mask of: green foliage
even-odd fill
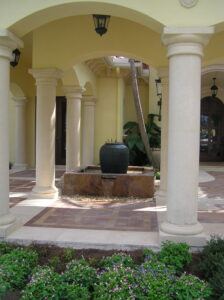
[[[59,290],[58,290],[61,283],[60,276],[60,275],[54,272],[50,267],[46,266],[47,267],[38,267],[34,270],[34,274],[32,276],[31,281],[30,281],[22,292],[22,296],[21,299],[24,300],[33,300],[33,299],[37,300],[48,299],[48,300],[53,299],[57,299],[59,300]]]
[[[199,265],[199,269],[204,278],[209,281],[210,284],[214,291],[215,297],[215,299],[224,299],[224,239],[218,236],[213,236],[211,239],[204,248],[201,254],[201,259]]]
[[[192,258],[192,257],[189,251],[189,246],[185,243],[175,243],[168,241],[164,243],[163,242],[162,248],[159,254],[158,255],[158,259],[162,262],[166,264],[168,266],[173,266],[175,270],[178,274],[179,273],[184,270],[182,269],[186,266],[191,262]]]
[[[63,275],[62,276],[63,281],[69,284],[76,284],[84,287],[90,290],[92,289],[94,284],[95,284],[97,278],[96,274],[96,270],[88,265],[88,263],[83,259],[81,260],[73,260],[69,263],[67,264],[66,269]]]
[[[145,262],[140,266],[139,271],[139,276],[137,277],[138,281],[136,292],[137,299],[146,300],[148,299],[153,300],[161,299],[159,300],[167,300],[172,299],[172,290],[171,288],[175,279],[175,276],[173,270],[162,263],[154,259]]]
[[[208,284],[202,280],[201,280],[197,277],[192,275],[188,275],[184,273],[178,278],[172,288],[173,292],[173,299],[182,300],[200,300],[209,299],[212,293],[212,291]]]
[[[41,300],[46,299],[51,300],[74,300],[78,299],[82,300],[86,300],[91,299],[87,288],[74,284],[69,284],[64,282],[62,276],[55,272],[54,272],[52,268],[46,266],[44,267],[37,267],[34,271],[34,273],[30,281],[22,292],[22,296],[21,300]]]
[[[134,287],[136,286],[135,272],[132,268],[117,267],[113,267],[115,268],[110,268],[98,275],[98,282],[95,286],[93,295],[93,299],[102,300],[108,299],[109,300],[120,300],[135,299],[134,291]]]
[[[112,268],[117,266],[128,267],[133,267],[134,265],[133,258],[132,260],[131,256],[123,253],[119,253],[117,254],[113,254],[112,256],[108,257],[104,257],[101,261],[100,266],[103,268]]]
[[[72,260],[73,259],[74,259],[75,254],[75,250],[70,248],[65,248],[63,252],[63,257],[65,262],[68,262]]]
[[[8,253],[14,248],[13,245],[9,244],[5,242],[0,242],[0,256],[4,255],[4,254]]]
[[[0,278],[0,299],[2,299],[2,298],[6,293],[7,292],[11,289],[11,288],[10,284],[1,277]]]
[[[27,281],[28,277],[31,273],[32,269],[37,265],[38,257],[37,253],[34,251],[23,249],[18,248],[11,251],[11,252],[1,256],[0,259],[0,277],[5,281],[10,284],[10,286],[14,289],[18,289],[23,288]]]
[[[139,127],[138,123],[132,121],[128,121],[124,126],[123,128],[126,136],[124,140],[124,142],[127,146],[129,148],[129,152],[130,164],[133,165],[145,165],[149,162],[148,161],[144,145],[141,138]],[[149,114],[147,119],[147,123],[145,124],[146,130],[148,136],[149,142],[151,148],[160,148],[161,146],[161,128],[156,124],[154,120],[154,119],[159,116],[155,114]]]
[[[158,180],[160,180],[160,172],[158,171],[159,172],[155,172],[155,178]]]
[[[57,256],[53,256],[53,257],[49,259],[49,261],[48,265],[54,269],[55,270],[57,270],[59,268],[60,264],[60,258]]]

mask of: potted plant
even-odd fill
[[[124,138],[124,142],[129,149],[130,153],[130,165],[145,165],[149,163],[146,153],[145,148],[140,135],[139,127],[137,122],[129,121],[124,126],[124,131],[125,135]],[[152,149],[156,164],[155,168],[159,170],[160,163],[160,159],[161,137],[161,129],[155,122],[155,118],[160,116],[153,114],[149,114],[147,118],[146,126],[146,130],[149,140],[150,148]]]

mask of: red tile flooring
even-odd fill
[[[74,201],[68,198],[64,198],[56,201],[53,207],[48,207],[29,221],[26,225],[29,226],[67,228],[100,229],[109,230],[154,231],[158,231],[157,216],[155,211],[134,211],[135,209],[139,209],[147,207],[155,207],[155,202],[150,200],[130,200],[127,204],[122,201],[116,199],[115,202],[101,201],[92,202],[79,197],[80,201]],[[10,192],[27,192],[31,191],[34,184],[35,184],[34,180],[25,180],[24,177],[34,177],[36,171],[30,170],[26,171],[18,172],[10,175]],[[199,184],[203,193],[209,198],[213,198],[218,197],[224,199],[224,172],[209,172],[216,179],[213,181]],[[218,211],[199,211],[198,216],[201,223],[224,223],[224,205],[220,204],[220,205],[217,204]],[[14,206],[26,198],[14,195],[16,197],[10,197],[10,206]],[[63,174],[63,170],[58,170],[56,176],[58,177]],[[14,177],[20,177],[20,180]]]

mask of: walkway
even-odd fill
[[[158,238],[158,223],[163,220],[166,209],[166,205],[159,205],[152,199],[115,199],[84,197],[76,197],[72,198],[61,197],[57,200],[41,199],[31,200],[27,199],[28,195],[35,183],[35,170],[29,170],[10,174],[10,205],[12,213],[15,214],[20,221],[19,228],[8,236],[7,240],[26,243],[33,241],[44,243],[48,242],[60,245],[70,245],[78,248],[129,249],[133,249],[141,247],[149,247],[157,248],[159,243]],[[211,166],[209,166],[209,172],[205,172],[207,166],[203,166],[200,175],[199,200],[199,210],[198,208],[199,219],[203,224],[207,235],[214,234],[221,234],[224,230],[224,167],[216,166],[210,172]],[[64,171],[62,170],[56,170],[56,185],[60,186],[60,178]]]

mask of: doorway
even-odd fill
[[[215,162],[224,160],[224,105],[219,98],[209,96],[202,99],[201,102],[201,118],[200,141],[200,161],[205,162]]]
[[[58,165],[65,165],[66,161],[66,98],[61,96],[60,97],[56,97],[56,127],[55,146],[55,164]]]

